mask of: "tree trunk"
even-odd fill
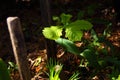
[[[52,22],[52,17],[51,19],[52,15],[51,17],[50,6],[50,0],[40,0],[40,7],[41,11],[42,25],[44,27],[49,27],[50,26]],[[54,41],[46,39],[46,44],[47,54],[48,60],[51,56],[51,58],[56,58],[56,54],[57,52],[56,47],[56,43]]]

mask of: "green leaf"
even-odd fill
[[[74,22],[73,22],[70,24],[66,26],[66,35],[65,35],[69,40],[74,41],[80,41],[83,35],[83,31],[81,30],[88,30],[92,28],[92,24],[87,21],[83,20],[78,20]]]
[[[97,67],[99,66],[97,59],[97,57],[94,51],[93,51],[89,49],[85,49],[82,53],[79,54],[82,56],[86,59],[87,59],[88,62],[90,66]]]
[[[52,20],[56,22],[56,25],[61,25],[60,18],[56,16],[51,17],[54,19]]]
[[[80,79],[79,76],[80,73],[77,71],[73,73],[73,75],[67,80],[79,80]]]
[[[74,54],[79,54],[81,52],[79,50],[73,42],[69,40],[61,38],[60,38],[56,40],[55,39],[56,43],[58,43],[60,45],[69,52],[73,53]]]
[[[7,69],[7,67],[4,61],[0,58],[0,80],[11,80],[10,77],[9,73]]]
[[[76,20],[76,21],[71,23],[66,27],[68,28],[72,27],[73,30],[90,30],[93,26],[91,23],[85,20]]]
[[[47,67],[49,71],[49,75],[48,73],[49,79],[50,80],[60,80],[59,76],[61,71],[62,71],[62,69],[63,65],[58,62],[57,61],[52,59],[51,57],[48,61],[47,66]]]
[[[15,69],[18,70],[18,66],[14,63],[9,61],[8,64],[9,64],[8,69],[10,72],[12,68],[14,71]]]
[[[118,58],[112,57],[105,57],[107,58],[103,58],[108,62],[113,64],[117,67],[120,68],[120,60],[116,59]]]
[[[12,62],[8,62],[9,66],[11,67],[15,67],[16,64]]]
[[[55,40],[59,38],[60,38],[60,37],[62,34],[62,28],[58,26],[53,26],[45,28],[44,27],[43,34],[45,37],[46,38],[53,40]]]
[[[120,80],[120,74],[117,79],[118,80]]]
[[[96,32],[92,29],[91,31],[91,35],[95,42],[98,41],[98,37]]]
[[[67,28],[65,32],[66,32],[65,38],[66,36],[69,40],[74,41],[81,41],[82,35],[83,37],[83,32],[80,30],[75,30],[71,28]]]
[[[72,15],[68,14],[62,13],[60,17],[61,19],[61,23],[63,23],[63,25],[68,25],[70,21],[70,20],[72,17]]]
[[[60,20],[59,17],[55,16],[52,17],[54,21],[59,21]]]
[[[104,68],[104,66],[105,68],[107,64],[106,60],[102,59],[99,59],[98,62],[100,66]]]
[[[113,69],[112,68],[112,73],[110,74],[109,75],[110,80],[120,80],[120,70],[114,67],[112,67]]]

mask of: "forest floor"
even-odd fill
[[[47,57],[46,53],[45,42],[43,35],[41,33],[43,28],[39,26],[41,26],[41,24],[40,13],[38,9],[23,9],[19,11],[16,11],[16,15],[15,13],[14,16],[18,16],[20,18],[23,31],[25,39],[27,51],[28,57],[28,59],[30,63],[30,68],[31,72],[34,77],[32,80],[47,80],[48,76],[45,75],[45,73],[39,73],[47,70],[45,66],[46,66]],[[9,34],[7,27],[6,21],[4,18],[4,20],[0,22],[0,57],[2,57],[5,62],[6,62],[10,61],[15,62],[14,56],[13,54],[12,47],[10,39]],[[78,56],[68,53],[59,57],[59,61],[60,60],[65,63],[63,64],[66,66],[63,70],[61,76],[60,74],[61,80],[67,80],[68,78],[73,72],[76,68],[77,64],[78,66],[80,61]],[[113,23],[111,31],[111,37],[110,35],[109,39],[113,45],[115,45],[119,54],[120,46],[120,26],[118,25],[117,24],[115,19],[113,19]],[[101,71],[101,73],[95,76],[92,80],[109,80],[105,74],[108,71]],[[97,34],[101,33],[105,29],[103,25],[96,25],[99,27],[94,27]],[[11,76],[13,80],[20,80],[18,71],[13,71],[15,72],[11,73]],[[42,59],[40,65],[34,66],[33,62],[35,62],[35,60],[40,56]],[[80,80],[88,80],[86,76],[87,71],[83,69],[83,73],[84,72],[86,73],[83,75],[85,78]],[[64,52],[64,51],[60,49],[59,48],[57,57],[58,56]],[[53,14],[56,15],[60,14],[60,12],[58,11],[54,11]],[[74,15],[76,15],[76,13],[70,12]],[[70,67],[69,68],[69,69],[66,68]],[[110,16],[105,16],[108,17]],[[89,35],[88,36],[89,38]]]

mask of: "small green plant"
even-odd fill
[[[8,71],[7,66],[4,61],[0,58],[0,80],[11,80],[10,75]]]
[[[60,77],[59,77],[62,70],[63,66],[62,64],[50,58],[50,59],[47,64],[47,67],[49,71],[50,72],[46,74],[49,76],[49,80],[60,80]],[[78,72],[74,72],[73,75],[67,80],[78,80],[79,78],[79,74],[81,74],[77,71]]]
[[[118,69],[115,69],[114,65],[112,68],[112,72],[113,73],[109,74],[108,75],[110,79],[111,80],[120,80],[120,73]]]
[[[113,65],[110,66],[115,66],[116,68],[120,70],[119,68],[120,66],[120,61],[114,57],[114,55],[109,56],[108,52],[109,53],[114,54],[115,49],[112,43],[106,38],[110,36],[110,29],[111,24],[110,23],[104,31],[103,34],[102,33],[99,37],[97,34],[92,28],[93,25],[89,22],[85,20],[78,20],[71,22],[71,20],[70,20],[72,16],[68,14],[61,14],[60,18],[58,17],[54,18],[54,20],[57,20],[57,26],[53,26],[45,28],[44,27],[43,34],[44,36],[49,39],[53,40],[60,45],[67,51],[74,54],[78,55],[82,57],[81,62],[83,58],[83,64],[80,64],[80,67],[90,67],[94,68],[93,74],[92,72],[91,75],[92,75],[91,77],[95,76],[96,74],[100,72],[100,70],[101,70],[109,65],[109,63]],[[83,36],[84,31],[89,31],[87,30],[91,31],[90,35],[90,39],[89,40],[82,38]],[[82,46],[81,51],[74,43],[75,41],[79,41],[83,42],[84,45]],[[108,24],[109,23],[106,23],[104,24]],[[118,74],[117,75],[118,77]]]
[[[81,74],[77,71],[78,72],[74,72],[73,75],[67,80],[79,80],[79,74]]]
[[[59,76],[62,69],[63,65],[56,61],[52,59],[50,59],[47,64],[47,67],[49,71],[48,76],[49,76],[49,80],[60,80],[60,77]]]
[[[112,73],[108,75],[113,76],[109,78],[111,79],[109,80],[118,80],[116,79],[120,77],[118,77],[120,73],[119,74],[120,67],[119,69],[120,65],[120,61],[115,55],[114,57],[114,52],[115,50],[114,45],[106,38],[110,36],[109,25],[99,37],[93,29],[91,31],[91,40],[89,40],[85,43],[84,43],[85,45],[83,51],[80,55],[84,57],[87,61],[87,67],[89,67],[90,66],[95,68],[94,70],[99,73],[102,69],[109,67],[107,66],[111,67],[115,67],[113,68],[112,69]],[[111,50],[108,50],[109,49]],[[112,65],[109,65],[110,64]]]
[[[58,21],[57,22],[57,26],[53,26],[47,27],[43,29],[43,35],[47,38],[53,40],[57,41],[55,42],[57,43],[63,47],[66,51],[79,55],[80,55],[80,51],[79,50],[74,43],[76,41],[81,41],[81,40],[83,36],[84,31],[90,30],[91,29],[93,25],[89,22],[85,20],[78,20],[71,22],[71,20],[69,20],[73,17],[69,14],[64,14],[64,13],[59,16],[61,17],[54,17],[54,20]]]
[[[9,61],[8,64],[8,69],[9,73],[11,73],[15,71],[16,70],[18,70],[18,66],[13,62]]]
[[[93,25],[89,22],[85,20],[77,20],[73,22],[72,23],[70,19],[73,17],[69,14],[63,14],[65,13],[61,14],[60,18],[58,17],[54,18],[55,21],[56,19],[58,24],[59,23],[57,26],[53,26],[47,27],[43,29],[43,35],[47,38],[52,40],[56,40],[62,37],[65,38],[67,38],[72,41],[81,41],[81,39],[85,30],[90,30],[91,29]]]

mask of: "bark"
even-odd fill
[[[49,27],[52,23],[52,17],[51,19],[52,15],[51,17],[50,6],[50,0],[40,0],[40,7],[41,11],[42,25],[44,27]],[[54,41],[46,39],[46,43],[47,55],[48,59],[51,58],[56,58],[56,54],[57,52],[56,47],[56,43]]]

